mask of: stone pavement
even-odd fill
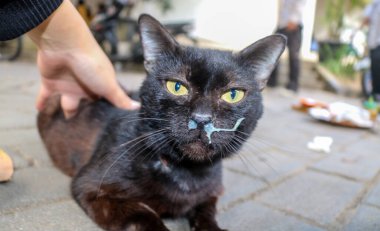
[[[352,129],[333,126],[315,121],[306,115],[289,109],[295,97],[286,97],[280,90],[266,90],[264,94],[265,104],[265,114],[254,134],[238,156],[224,162],[224,182],[226,190],[218,205],[218,221],[222,227],[234,231],[279,230],[277,231],[310,230],[375,231],[380,229],[380,148],[379,129],[371,130]],[[0,184],[0,231],[91,231],[99,230],[84,214],[70,197],[69,188],[70,179],[53,167],[41,142],[35,126],[36,111],[33,106],[38,86],[38,71],[32,63],[0,63],[0,146],[10,154],[15,163],[16,171],[11,182]],[[314,152],[307,149],[305,144],[317,135],[331,136],[334,140],[331,153],[327,154]],[[322,91],[303,89],[299,95],[313,97],[329,102],[340,100],[357,104],[358,100],[339,97]],[[140,73],[119,74],[121,82],[127,83],[130,88],[134,89],[138,87],[144,75]],[[166,221],[172,231],[189,230],[186,220]]]

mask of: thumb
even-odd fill
[[[72,117],[76,114],[77,110],[80,100],[80,98],[74,96],[66,95],[62,95],[61,98],[61,106],[64,113],[64,115],[66,119],[70,119]]]
[[[119,87],[116,88],[118,89],[114,92],[112,92],[108,95],[104,96],[105,98],[115,106],[122,109],[132,110],[136,110],[140,108],[141,104],[139,102],[135,101],[128,97],[124,91]]]

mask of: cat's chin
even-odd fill
[[[214,150],[211,145],[209,145],[199,140],[183,145],[180,148],[182,152],[183,155],[192,160],[199,161],[210,160],[214,153]]]

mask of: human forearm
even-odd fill
[[[98,47],[96,42],[86,24],[69,0],[64,0],[60,7],[47,19],[37,27],[30,31],[28,35],[35,43],[39,48],[45,51],[51,51],[59,49],[61,51],[65,51],[68,53],[75,52],[79,49],[83,49],[87,51]]]

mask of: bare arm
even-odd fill
[[[132,100],[125,94],[116,81],[114,68],[107,57],[96,42],[84,21],[69,0],[64,0],[61,6],[47,19],[41,24],[29,32],[28,35],[36,44],[38,48],[38,64],[41,74],[41,85],[40,92],[37,98],[37,107],[40,111],[44,106],[44,103],[49,96],[55,93],[61,94],[61,105],[67,118],[74,115],[78,106],[80,99],[85,98],[95,99],[100,97],[104,97],[117,107],[127,109],[135,109],[139,107],[138,103]]]

